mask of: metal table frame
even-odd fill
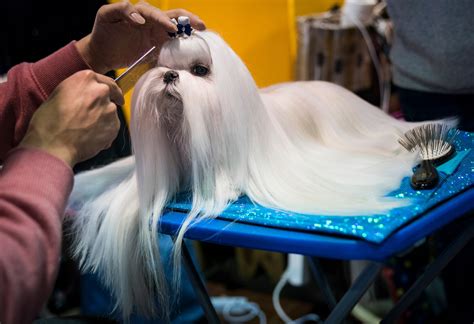
[[[454,257],[474,237],[474,218],[472,214],[474,207],[474,188],[471,188],[429,211],[414,221],[399,229],[379,245],[347,237],[334,237],[324,234],[291,231],[226,221],[218,218],[201,222],[190,228],[185,236],[189,239],[198,240],[216,244],[227,245],[287,253],[295,253],[308,256],[312,273],[332,310],[325,323],[342,323],[352,309],[376,279],[386,260],[392,256],[401,254],[412,248],[416,243],[439,230],[444,226],[457,220],[465,222],[461,233],[446,246],[439,256],[426,267],[425,271],[405,293],[398,302],[386,315],[381,323],[393,323],[420,295],[423,291]],[[371,260],[338,303],[319,264],[317,257],[323,257],[347,260]],[[183,263],[205,313],[208,323],[221,323],[212,304],[203,282],[184,243],[183,245]],[[160,231],[165,234],[173,235],[179,227],[186,214],[182,212],[170,211],[163,216]],[[271,244],[276,238],[284,240],[286,244]],[[334,248],[340,249],[339,255],[334,255]],[[252,239],[241,240],[244,236]],[[328,247],[332,252],[326,252]]]

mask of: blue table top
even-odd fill
[[[382,261],[395,254],[403,252],[411,247],[420,240],[458,218],[474,210],[474,187],[454,197],[448,202],[440,205],[429,211],[422,217],[402,227],[381,243],[373,243],[361,239],[342,236],[280,228],[275,228],[254,224],[242,223],[219,218],[204,220],[189,228],[184,237],[189,239],[218,244],[286,253],[292,253],[329,258],[352,260],[356,259]],[[159,232],[166,234],[175,234],[186,217],[186,213],[171,211],[163,215]]]
[[[402,251],[435,230],[474,209],[474,150],[474,134],[462,132],[457,138],[454,144],[457,151],[455,158],[438,168],[441,180],[439,185],[434,190],[415,191],[409,185],[409,179],[404,179],[401,187],[389,195],[402,199],[407,197],[414,198],[414,202],[409,206],[394,209],[384,215],[339,216],[305,215],[272,210],[253,204],[248,198],[243,197],[233,204],[216,219],[202,221],[195,224],[188,230],[186,237],[198,240],[221,244],[291,253],[330,257],[336,253],[338,259],[361,259],[382,260],[394,253]],[[171,211],[162,216],[161,231],[170,235],[180,226],[191,206],[186,197],[181,197],[169,206]]]

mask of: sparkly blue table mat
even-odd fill
[[[309,231],[321,233],[338,234],[357,238],[378,244],[383,241],[391,234],[406,224],[419,217],[432,208],[446,201],[474,185],[474,152],[470,149],[474,148],[474,133],[461,132],[456,138],[453,143],[456,149],[456,155],[449,161],[437,168],[440,174],[440,182],[437,187],[431,190],[416,191],[411,188],[408,178],[403,179],[400,188],[389,195],[400,199],[407,198],[413,199],[413,204],[393,209],[385,214],[380,214],[353,216],[330,216],[301,214],[274,210],[255,204],[246,196],[241,197],[220,214],[219,218],[258,225],[287,229]],[[168,205],[168,209],[188,212],[191,208],[191,202],[189,196],[181,195],[173,202]]]

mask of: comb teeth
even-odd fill
[[[455,129],[448,125],[437,123],[439,124],[430,123],[432,124],[427,124],[416,127],[406,132],[398,141],[405,149],[411,152],[418,151],[422,159],[427,160],[433,160],[442,157],[450,152],[454,138],[459,134],[459,130]]]

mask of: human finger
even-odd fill
[[[104,75],[98,74],[96,74],[96,79],[99,83],[103,83],[107,85],[109,87],[110,91],[109,95],[111,101],[118,105],[123,105],[125,101],[124,100],[122,91],[115,82],[114,80]]]
[[[104,142],[104,146],[103,149],[106,149],[110,147],[117,136],[120,129],[120,121],[118,117],[116,108],[117,108],[115,104],[111,102],[107,105],[106,110],[109,113],[105,117],[103,121],[104,123],[103,130],[108,136],[108,140]]]
[[[112,134],[113,138],[115,138],[120,128],[120,120],[118,117],[117,110],[117,106],[112,102],[107,105],[106,110],[109,113],[106,118],[106,123],[109,130]]]
[[[141,25],[145,24],[146,20],[137,11],[133,5],[128,2],[124,1],[124,2],[115,3],[102,6],[98,11],[97,16],[97,21],[104,21],[110,23],[114,23],[126,20],[136,25]]]
[[[203,21],[196,15],[184,9],[171,9],[173,10],[169,10],[165,11],[165,13],[170,19],[172,18],[176,18],[180,16],[186,16],[190,18],[191,25],[196,29],[198,30],[202,30],[206,29],[206,27]]]
[[[158,25],[164,29],[168,32],[177,32],[177,27],[172,23],[167,15],[159,9],[144,2],[141,2],[134,6],[134,7],[140,15],[144,17],[147,23],[153,25]]]

